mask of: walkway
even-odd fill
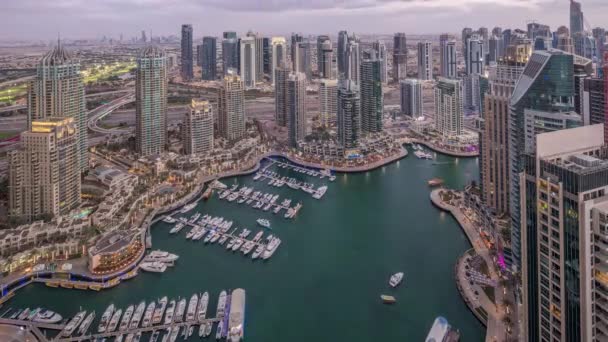
[[[415,143],[423,145],[436,152],[454,157],[469,158],[479,157],[479,152],[478,150],[470,152],[455,151],[446,149],[435,145],[428,141],[413,138],[409,138],[409,141]]]
[[[469,307],[472,308],[474,314],[479,318],[479,313],[477,310],[480,306],[487,314],[487,326],[486,341],[506,341],[506,327],[503,322],[504,312],[504,307],[496,304],[489,300],[481,288],[478,288],[479,298],[474,295],[475,285],[471,288],[466,277],[460,268],[465,266],[461,263],[467,254],[459,260],[456,266],[456,281],[463,298]],[[483,242],[478,231],[471,220],[456,206],[444,202],[440,197],[439,192],[448,190],[442,188],[433,190],[430,195],[431,202],[441,209],[450,212],[460,225],[475,251],[477,255],[481,256],[487,265],[490,277],[494,281],[498,283],[500,279],[495,269],[493,260],[488,249]],[[503,293],[495,288],[494,295],[496,302],[503,303]]]

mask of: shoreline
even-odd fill
[[[473,152],[460,152],[448,150],[438,147],[434,145],[429,142],[423,140],[412,138],[411,137],[409,142],[423,145],[435,152],[447,155],[452,157],[465,158],[474,158],[479,157],[480,154],[479,151]]]

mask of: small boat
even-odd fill
[[[194,320],[197,312],[198,299],[198,295],[197,294],[193,294],[189,302],[187,311],[186,316],[186,321],[190,322]]]
[[[133,341],[134,342],[140,342],[141,336],[142,336],[142,332],[140,331],[136,333],[134,338]]]
[[[197,318],[199,323],[202,323],[206,316],[206,313],[208,305],[209,298],[209,294],[210,293],[207,292],[203,293],[199,302],[197,312]]]
[[[152,325],[154,325],[159,324],[162,320],[163,315],[167,305],[168,300],[166,296],[159,300],[159,304],[160,305],[155,308],[152,320]]]
[[[169,339],[170,342],[175,342],[178,336],[179,332],[179,326],[173,326],[173,329],[172,327]]]
[[[216,317],[220,318],[224,316],[227,297],[227,292],[224,290],[222,290],[219,296],[216,313]]]
[[[444,181],[443,179],[439,178],[434,178],[428,181],[428,185],[432,187],[439,186],[443,185]]]
[[[17,318],[20,314],[22,311],[23,310],[19,309],[10,316],[10,319],[17,319]]]
[[[218,323],[216,333],[216,340],[217,340],[221,339],[223,332],[223,320],[222,320]]]
[[[392,296],[388,295],[382,295],[380,296],[383,302],[383,303],[388,304],[392,304],[396,302],[396,298]]]
[[[98,327],[98,331],[99,333],[103,333],[105,332],[112,317],[114,313],[115,308],[113,304],[110,304],[106,309],[103,314],[100,320]]]
[[[120,334],[122,335],[118,335],[115,340],[114,342],[122,342],[124,337],[124,335]]]
[[[150,342],[157,342],[158,338],[159,338],[160,332],[159,330],[154,330],[150,338]]]
[[[404,274],[403,272],[399,272],[397,273],[392,275],[389,280],[389,285],[394,288],[396,287],[402,282]]]
[[[24,320],[29,316],[30,310],[29,308],[25,308],[18,316],[17,319],[20,320]]]
[[[205,331],[204,332],[203,337],[206,337],[205,338],[211,335],[212,331],[213,324],[211,323],[206,323],[205,327]]]
[[[145,310],[146,310],[146,306],[145,301],[141,301],[138,305],[135,311],[129,324],[129,329],[134,329],[138,327],[139,325]]]
[[[194,326],[189,326],[188,331],[187,337],[193,336],[192,335],[194,331]]]
[[[111,332],[115,331],[115,330],[118,325],[119,324],[122,313],[122,309],[118,309],[118,310],[114,312],[110,321],[107,328],[106,327],[106,332]]]
[[[37,309],[32,310],[25,319],[26,320],[32,320],[36,315],[37,317],[38,312],[39,312],[43,309],[39,308],[35,308]]]

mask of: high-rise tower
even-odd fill
[[[186,154],[203,154],[211,152],[214,146],[214,115],[212,105],[207,101],[202,101],[192,100],[191,104],[188,109],[185,120],[183,122],[182,129],[183,145]]]
[[[442,34],[440,37],[440,75],[445,78],[456,78],[457,74],[456,46],[456,41],[447,34]]]
[[[437,130],[445,137],[454,137],[462,134],[464,117],[463,113],[462,92],[462,84],[460,80],[447,79],[439,77],[435,89],[435,125]]]
[[[271,76],[272,84],[275,84],[275,72],[278,68],[282,68],[287,67],[287,60],[286,39],[283,37],[272,37],[271,42],[271,47],[272,51],[271,56]]]
[[[299,142],[303,141],[306,135],[306,85],[306,75],[300,72],[295,72],[290,74],[289,75],[286,84],[286,91],[287,113],[288,118],[287,122],[288,132],[288,142],[291,147],[297,147]]]
[[[418,79],[423,80],[432,80],[433,76],[433,69],[432,62],[433,64],[432,49],[431,42],[427,41],[418,42]]]
[[[256,41],[255,37],[247,36],[249,37],[242,37],[240,40],[240,74],[246,88],[252,88],[256,86],[257,80],[257,64]]]
[[[183,80],[189,81],[193,79],[193,30],[192,25],[184,24],[181,29],[181,75]]]
[[[162,153],[165,149],[167,141],[167,90],[168,86],[167,75],[167,64],[165,52],[157,46],[147,46],[140,51],[137,58],[137,66],[135,92],[136,92],[136,143],[137,151],[140,155],[145,156]]]
[[[274,69],[273,80],[274,78],[275,100],[275,121],[278,126],[285,127],[287,126],[288,119],[287,94],[287,81],[291,72],[287,67],[283,66]]]
[[[423,116],[423,107],[422,84],[423,83],[416,79],[407,79],[400,82],[401,104],[401,113],[415,119],[416,118]]]
[[[394,37],[393,50],[393,77],[395,82],[398,82],[403,79],[407,78],[407,44],[406,37],[405,33],[395,33]]]
[[[237,73],[235,69],[229,69],[226,76],[224,78],[222,86],[219,93],[219,115],[218,126],[220,135],[230,141],[234,141],[243,137],[246,133],[245,126],[244,86],[242,79]]]
[[[361,64],[361,76],[360,80],[361,100],[361,131],[364,133],[374,133],[382,131],[383,101],[383,96],[381,76],[381,63],[374,55],[372,58],[363,60]]]
[[[340,81],[338,92],[338,112],[337,116],[338,126],[338,142],[346,149],[353,148],[357,146],[360,135],[361,123],[361,107],[359,87],[356,83],[348,79]]]
[[[88,167],[88,160],[87,151],[88,147],[87,130],[87,115],[83,77],[80,71],[80,63],[67,52],[59,41],[58,45],[41,59],[36,69],[36,75],[33,81],[29,84],[27,105],[28,109],[28,129],[32,129],[32,121],[55,117],[72,117],[77,130],[77,139],[79,167],[82,171]]]

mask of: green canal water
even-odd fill
[[[229,252],[219,246],[185,240],[186,228],[177,236],[168,235],[170,225],[160,222],[152,227],[153,247],[179,254],[180,258],[175,267],[162,274],[143,273],[113,289],[100,292],[56,289],[34,284],[22,290],[5,306],[18,307],[46,306],[68,317],[81,308],[98,311],[98,318],[110,302],[124,308],[143,300],[150,301],[166,295],[171,297],[188,296],[196,292],[209,291],[211,295],[210,311],[215,312],[217,296],[222,289],[244,288],[247,293],[245,339],[256,342],[289,341],[423,341],[436,316],[442,315],[459,330],[463,341],[482,341],[486,331],[468,309],[459,295],[453,277],[454,262],[470,245],[455,220],[449,215],[441,212],[431,204],[426,181],[433,177],[442,177],[450,187],[461,187],[469,181],[477,179],[478,168],[476,159],[459,159],[438,155],[436,161],[419,160],[411,153],[407,158],[374,171],[358,174],[340,174],[334,183],[272,166],[272,170],[320,185],[329,182],[329,190],[321,200],[315,200],[309,195],[286,187],[274,188],[261,181],[254,182],[251,175],[223,180],[227,184],[239,184],[274,193],[303,203],[303,208],[293,221],[240,204],[220,200],[215,196],[207,202],[200,202],[196,210],[235,221],[236,226],[260,229],[255,222],[258,217],[271,220],[273,232],[284,241],[275,255],[265,262]],[[404,283],[396,289],[388,289],[388,277],[399,270],[405,273]],[[380,294],[394,295],[398,302],[391,306],[381,304]]]

